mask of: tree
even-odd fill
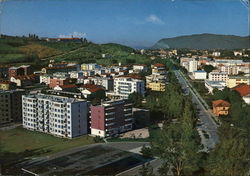
[[[139,93],[135,92],[133,92],[133,93],[129,95],[128,99],[132,102],[133,102],[134,106],[136,107],[140,107],[142,103],[143,98]]]
[[[250,147],[249,133],[245,132],[244,130],[233,127],[232,127],[228,124],[226,124],[219,128],[220,143],[216,145],[215,149],[210,153],[208,160],[208,164],[207,169],[211,175],[212,175],[243,176],[248,174],[250,166],[250,150],[249,145]]]
[[[208,74],[217,68],[215,67],[214,67],[211,65],[204,65],[203,68],[207,73]]]
[[[148,163],[145,164],[147,165],[143,164],[142,167],[143,168],[140,168],[139,172],[139,176],[154,176],[153,170],[152,166]]]

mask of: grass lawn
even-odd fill
[[[46,134],[38,132],[29,131],[24,129],[20,127],[14,129],[6,131],[0,131],[1,146],[2,152],[12,152],[16,153],[23,152],[26,150],[41,149],[48,151],[45,153],[46,155],[50,154],[65,150],[70,148],[75,147],[81,146],[94,143],[93,137],[88,136],[84,136],[78,137],[74,139],[65,139],[59,138]]]

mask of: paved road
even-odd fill
[[[215,144],[218,143],[219,139],[217,134],[217,130],[218,126],[214,120],[213,121],[212,115],[206,104],[202,101],[204,101],[191,87],[192,86],[184,76],[179,70],[175,70],[174,72],[177,78],[180,83],[185,94],[191,94],[193,103],[196,104],[198,112],[197,113],[199,120],[200,125],[197,126],[197,130],[198,130],[201,137],[201,141],[204,146],[204,151],[208,151],[209,149],[214,148]],[[208,136],[209,134],[209,138],[206,138],[204,134],[204,131]]]

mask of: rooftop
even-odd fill
[[[239,84],[239,85],[233,88],[232,89],[238,92],[239,92],[239,93],[242,97],[250,94],[250,85],[244,84]]]
[[[218,107],[229,107],[230,105],[230,103],[224,100],[220,99],[218,100],[212,101],[213,106]]]

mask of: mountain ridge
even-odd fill
[[[228,35],[216,34],[204,33],[202,34],[185,35],[169,38],[165,38],[161,39],[154,44],[151,48],[154,49],[168,49],[174,48],[178,49],[182,48],[193,49],[238,49],[249,48],[250,44],[249,43],[250,36],[246,36]]]

